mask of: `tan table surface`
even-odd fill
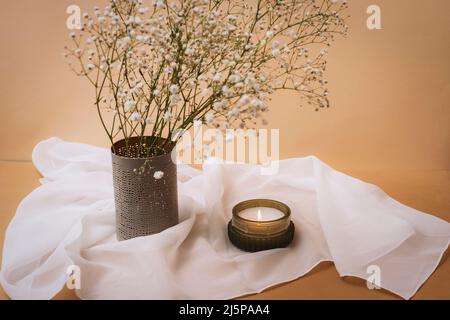
[[[428,171],[424,172],[410,171],[395,172],[381,171],[362,171],[342,170],[346,173],[381,187],[392,197],[407,205],[450,221],[450,171]],[[350,277],[340,278],[332,263],[322,263],[305,276],[294,281],[276,286],[256,295],[251,295],[243,298],[260,299],[398,299],[398,297],[384,290],[368,290],[362,280]],[[0,161],[0,245],[2,249],[6,227],[12,218],[19,203],[26,195],[39,185],[39,174],[30,162]],[[450,262],[448,258],[449,252],[448,250],[438,268],[417,293],[413,299],[450,299]],[[64,288],[55,298],[60,299],[78,299],[73,291]],[[7,295],[0,288],[0,299],[8,299]]]

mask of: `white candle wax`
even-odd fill
[[[266,207],[255,207],[253,208],[249,208],[239,212],[239,216],[245,219],[255,221],[270,221],[277,220],[283,217],[284,217],[284,213],[274,208]]]

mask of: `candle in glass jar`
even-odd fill
[[[266,207],[252,207],[254,208],[249,208],[239,212],[239,216],[245,219],[249,220],[262,222],[265,221],[272,221],[280,219],[284,217],[284,213],[274,208]]]
[[[295,228],[293,223],[290,218],[291,212],[289,207],[283,203],[272,199],[250,199],[239,203],[234,206],[232,210],[232,218],[228,225],[228,235],[231,242],[237,247],[243,250],[253,252],[278,248],[284,248],[290,244],[294,236]]]

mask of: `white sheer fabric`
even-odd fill
[[[297,278],[308,272],[321,261],[333,261],[340,275],[350,275],[367,279],[371,274],[366,272],[369,265],[377,265],[381,271],[381,286],[408,300],[435,269],[449,243],[450,235],[450,223],[405,206],[390,198],[377,187],[337,172],[314,157],[284,160],[280,162],[278,175],[262,176],[258,166],[238,164],[221,164],[209,159],[202,172],[180,164],[178,170],[179,188],[180,224],[159,234],[120,242],[115,239],[114,210],[110,155],[108,150],[83,144],[65,142],[55,137],[38,144],[33,152],[33,162],[43,176],[42,185],[23,200],[6,234],[0,278],[3,288],[14,299],[49,299],[59,292],[66,282],[68,265],[78,265],[81,270],[81,288],[76,294],[85,299],[224,299],[261,291],[268,287]],[[226,225],[231,216],[231,208],[240,201],[252,198],[270,198],[280,200],[291,207],[296,230],[294,241],[288,248],[254,253],[245,253],[234,247],[227,238]]]

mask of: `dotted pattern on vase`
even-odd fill
[[[136,159],[120,157],[112,153],[113,169],[113,179],[115,199],[116,215],[116,228],[118,240],[125,240],[141,236],[145,236],[158,233],[178,223],[177,183],[176,166],[170,159],[170,154],[158,157],[146,159]],[[143,173],[137,173],[138,169],[145,163],[150,169]],[[154,179],[154,173],[160,171],[164,172],[164,176],[160,179]]]

